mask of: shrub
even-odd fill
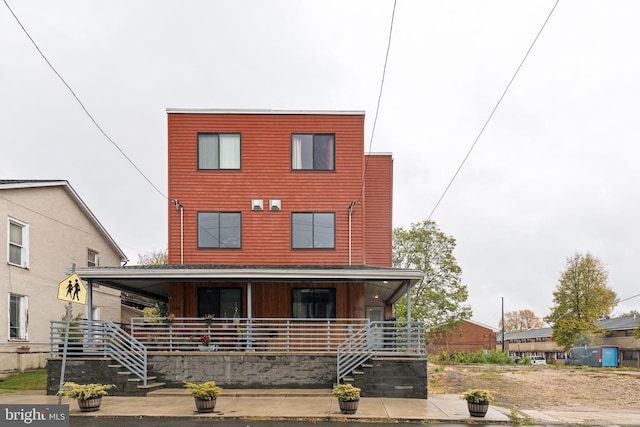
[[[339,384],[333,388],[332,394],[340,400],[345,401],[350,401],[359,400],[360,396],[361,389],[354,386],[350,384]]]
[[[221,394],[222,388],[216,386],[215,381],[210,381],[202,383],[193,383],[185,381],[184,380],[184,384],[194,398],[200,400],[211,400],[216,398]]]

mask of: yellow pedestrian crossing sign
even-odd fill
[[[81,278],[79,277],[77,273],[74,273],[59,283],[58,288],[58,293],[57,298],[64,301],[86,305],[87,297],[87,289]]]

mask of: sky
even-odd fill
[[[366,111],[365,151],[394,153],[394,227],[406,227],[431,217],[443,232],[456,238],[456,255],[476,321],[497,328],[504,300],[504,312],[528,309],[543,318],[553,306],[553,294],[570,255],[588,252],[603,262],[609,274],[609,285],[623,301],[614,310],[614,315],[640,309],[640,292],[635,269],[640,253],[640,173],[636,164],[640,158],[640,54],[640,2],[633,0],[560,0],[503,98],[499,101],[557,0],[457,1],[397,0],[383,86],[380,93],[394,5],[393,0],[250,1],[177,1],[155,0],[89,2],[82,0],[2,0],[0,14],[0,177],[6,179],[67,179],[134,264],[140,255],[167,247],[167,108],[187,108]],[[105,137],[36,50],[9,11],[7,3],[50,62],[115,145]],[[459,167],[457,176],[438,203]]]

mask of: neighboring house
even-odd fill
[[[521,357],[535,355],[543,355],[548,361],[563,360],[567,357],[563,349],[552,340],[552,328],[539,328],[523,331],[505,333],[505,350],[512,356]],[[633,331],[640,326],[640,320],[636,315],[624,317],[599,320],[597,324],[608,332],[603,338],[602,345],[614,345],[620,348],[622,366],[635,367],[640,368],[640,341],[633,336]],[[501,339],[497,345],[501,346]]]
[[[392,268],[392,214],[393,160],[390,153],[365,154],[363,112],[177,110],[168,109],[168,205],[169,265],[77,269],[80,276],[91,284],[98,283],[168,301],[171,333],[146,319],[132,319],[132,332],[150,351],[149,369],[166,383],[179,385],[184,375],[197,379],[204,374],[187,350],[198,350],[198,334],[210,337],[214,351],[233,350],[222,359],[210,363],[208,374],[224,385],[238,387],[326,387],[350,374],[340,370],[339,346],[369,358],[383,350],[396,356],[412,356],[426,369],[424,335],[417,334],[422,323],[379,323],[393,318],[393,305],[424,277],[420,270]],[[426,397],[426,373],[421,379],[414,369],[407,380],[398,373],[399,388],[389,387],[386,393],[401,393],[411,397]],[[268,359],[252,353],[251,359],[242,352],[256,349],[274,352]],[[194,372],[176,371],[174,366],[193,367]],[[179,364],[168,357],[184,359]]]
[[[458,328],[448,332],[435,328],[428,333],[428,341],[427,350],[429,354],[436,355],[445,352],[449,354],[458,353],[474,353],[481,350],[494,350],[496,347],[496,341],[497,331],[490,327],[470,320],[464,320]]]
[[[5,316],[0,316],[0,371],[10,371],[44,367],[49,350],[50,319],[58,320],[64,315],[67,304],[57,299],[58,283],[66,277],[66,271],[74,264],[79,267],[103,265],[119,265],[127,258],[66,180],[0,180],[0,245],[0,258],[4,260],[0,265],[0,292],[5,299]],[[92,317],[120,321],[120,291],[99,286],[94,292]],[[74,313],[85,312],[86,307],[74,304]]]

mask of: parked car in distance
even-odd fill
[[[529,356],[530,360],[530,363],[533,365],[546,365],[546,361],[544,357],[542,356]]]

